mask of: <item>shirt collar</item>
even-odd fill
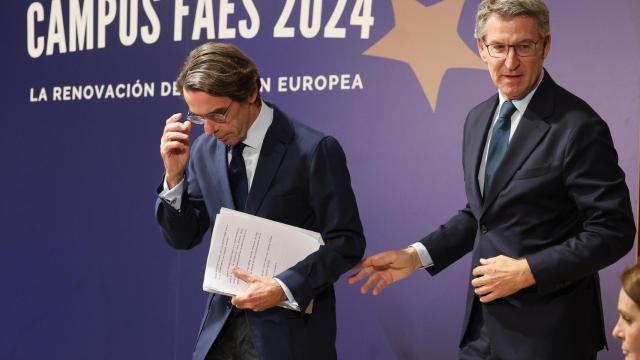
[[[532,98],[542,81],[545,75],[545,70],[543,69],[540,77],[534,88],[524,97],[516,100],[512,100],[513,104],[520,113],[524,113],[528,105]],[[499,92],[499,105],[498,110],[506,100],[507,101],[505,97]]]
[[[267,105],[264,101],[261,100],[261,108],[259,113],[256,119],[247,132],[246,138],[243,141],[244,144],[252,148],[256,149],[260,148],[264,140],[267,131],[273,120],[273,109]]]

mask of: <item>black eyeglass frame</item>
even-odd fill
[[[537,45],[544,39],[540,39],[537,41],[528,40],[517,44],[512,45],[506,44],[489,44],[482,42],[487,49],[488,54],[492,57],[495,58],[503,59],[507,57],[512,47],[518,57],[530,57],[536,55]],[[506,47],[506,52],[502,55],[495,55],[494,51],[496,46],[502,46]],[[533,44],[531,48],[531,52],[529,55],[525,52],[524,56],[521,52],[522,46],[530,45]]]

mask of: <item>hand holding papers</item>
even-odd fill
[[[279,283],[274,278],[262,277],[250,274],[239,268],[233,268],[234,275],[248,285],[247,290],[231,298],[231,303],[240,309],[246,309],[254,311],[263,311],[281,304],[286,304],[287,296]],[[296,311],[299,307],[295,307]]]
[[[206,291],[232,296],[242,293],[247,289],[248,285],[233,274],[233,267],[239,267],[256,276],[268,278],[272,278],[302,260],[310,254],[318,250],[322,242],[320,234],[296,227],[228,209],[222,208],[217,216],[212,233],[211,243],[206,266],[203,288]]]

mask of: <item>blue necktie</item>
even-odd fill
[[[246,169],[244,159],[242,154],[243,150],[246,145],[241,142],[231,148],[232,156],[229,166],[229,178],[232,195],[236,206],[236,210],[240,211],[244,211],[246,204],[248,193],[248,183]]]
[[[498,118],[491,134],[490,145],[487,158],[485,170],[483,194],[488,194],[491,185],[496,171],[502,160],[507,149],[509,141],[511,121],[511,117],[516,109],[512,102],[507,101],[502,104]]]

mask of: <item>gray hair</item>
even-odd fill
[[[549,10],[542,0],[484,0],[479,4],[476,16],[475,39],[483,39],[486,34],[485,25],[488,18],[491,14],[495,14],[503,18],[512,18],[520,16],[524,16],[533,18],[537,20],[540,35],[544,38],[550,34]]]
[[[243,102],[257,90],[257,100],[261,99],[259,92],[261,85],[260,77],[255,63],[238,48],[230,44],[210,42],[202,45],[191,51],[184,64],[176,81],[176,88],[182,94],[184,89],[192,91],[202,91],[213,96],[228,97],[235,101]]]

